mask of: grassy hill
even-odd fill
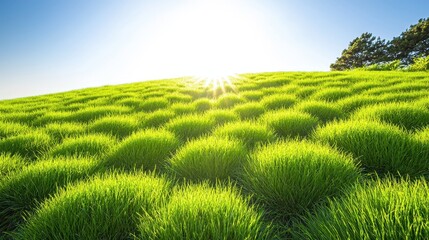
[[[48,95],[0,101],[0,239],[254,239],[429,239],[429,231],[429,77],[428,73],[390,72],[354,72],[308,73],[304,72],[245,74],[233,77],[229,82],[213,84],[189,78],[154,81],[86,89]]]

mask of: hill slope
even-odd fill
[[[224,82],[200,80],[189,78],[165,80],[101,87],[19,99],[0,101],[0,238],[35,239],[123,239],[134,237],[144,239],[269,239],[292,237],[298,239],[347,239],[382,238],[390,239],[429,238],[429,201],[427,181],[429,174],[429,76],[425,73],[387,72],[332,72],[326,73],[280,73],[241,74]]]

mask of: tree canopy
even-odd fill
[[[417,24],[412,25],[398,36],[389,41],[376,37],[371,33],[366,32],[349,43],[348,48],[343,50],[341,55],[334,63],[330,65],[331,70],[345,70],[366,67],[376,64],[385,64],[389,62],[399,60],[400,63],[404,65],[409,65],[415,62],[415,59],[429,57],[429,18],[424,19],[420,19]]]

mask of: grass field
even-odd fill
[[[429,239],[429,74],[425,72],[305,72],[244,74],[231,77],[231,84],[222,89],[190,78],[171,79],[85,89],[55,94],[0,101],[0,239]]]

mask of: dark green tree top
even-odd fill
[[[375,37],[370,33],[366,32],[359,37],[350,42],[348,48],[342,51],[342,55],[338,58],[337,58],[336,62],[330,65],[331,70],[344,70],[362,67],[381,62],[387,61],[387,48],[385,40],[381,40],[380,37]]]
[[[408,65],[408,64],[412,63],[414,58],[419,57],[424,57],[429,56],[429,18],[425,19],[420,19],[418,23],[409,27],[406,31],[402,32],[400,36],[393,38],[393,40],[389,42],[389,54],[391,59],[399,59],[403,63]]]

